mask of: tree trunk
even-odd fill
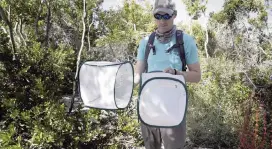
[[[88,30],[88,36],[87,34],[88,38],[88,51],[92,50],[91,49],[90,40],[90,29],[91,25],[89,25]]]
[[[35,21],[35,33],[37,38],[39,38],[38,25],[39,18],[42,11],[43,0],[41,0],[41,2],[39,6],[39,8]]]
[[[206,58],[209,58],[209,55],[207,46],[209,41],[208,30],[208,25],[206,25],[206,30],[205,28],[206,35],[205,48],[206,54]]]
[[[90,51],[91,50],[90,37],[90,31],[91,27],[93,24],[93,22],[89,25],[88,30],[88,50]]]
[[[17,59],[16,58],[16,49],[14,37],[13,32],[12,24],[8,18],[7,17],[2,7],[1,6],[0,4],[0,14],[2,18],[6,24],[9,28],[9,32],[12,45],[13,55],[13,60]],[[10,14],[9,17],[10,19]]]
[[[50,0],[47,5],[47,20],[46,31],[45,42],[45,46],[47,50],[49,47],[49,36],[51,24],[50,25],[51,15]]]
[[[208,30],[208,22],[206,22],[205,33],[206,35],[205,46],[206,58],[209,58],[209,55],[207,46],[209,41]],[[203,12],[202,12],[205,18],[206,18],[206,14],[204,10]],[[208,20],[208,19],[207,18],[207,20]]]
[[[16,21],[15,26],[13,30],[14,32],[15,40],[17,39],[17,41],[18,39],[17,44],[18,42],[21,43],[21,38],[17,36],[20,34],[18,34],[18,30],[19,22]],[[16,42],[16,41],[15,41],[15,42]]]
[[[86,4],[85,0],[83,0],[83,12],[82,21],[83,29],[82,34],[81,45],[78,55],[77,60],[77,64],[75,77],[73,83],[73,95],[69,110],[69,114],[71,112],[73,107],[74,101],[76,94],[77,83],[76,81],[78,77],[79,66],[81,58],[81,53],[83,49],[84,45],[84,40],[86,27],[85,23],[86,11]]]
[[[26,45],[26,43],[24,39],[24,38],[21,33],[22,31],[22,19],[19,19],[19,22],[16,22],[15,28],[14,31],[15,31],[17,36],[19,36],[18,41],[19,39],[20,46],[23,42],[23,45]]]
[[[21,17],[20,20],[20,24],[19,33],[20,37],[26,47],[26,41],[25,40],[26,38],[23,33],[22,30],[23,22]]]
[[[92,23],[91,24],[89,23],[90,21],[88,16],[88,36],[87,34],[88,38],[88,51],[92,50],[91,49],[90,38],[90,31],[91,27],[93,24],[93,17],[90,19],[92,19]]]

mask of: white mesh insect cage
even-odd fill
[[[79,71],[79,88],[80,96],[83,101],[85,107],[95,108],[102,109],[122,109],[126,108],[131,100],[133,91],[133,84],[134,76],[133,67],[130,62],[116,62],[94,61],[87,61],[82,64]]]
[[[187,109],[187,90],[185,82],[184,77],[180,75],[172,75],[168,73],[156,72],[150,73],[143,73],[141,77],[141,87],[140,87],[138,103],[137,107],[139,119],[144,123],[151,126],[158,127],[173,127],[179,125],[183,120],[185,116]]]

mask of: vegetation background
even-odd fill
[[[74,82],[79,62],[88,60],[127,61],[135,62],[139,41],[145,36],[149,35],[156,28],[150,11],[152,8],[150,4],[141,5],[132,0],[124,0],[124,5],[118,9],[102,10],[101,5],[104,0],[26,0],[22,1],[14,0],[0,0],[0,148],[6,149],[71,148],[132,148],[143,147],[143,143],[140,133],[136,110],[137,87],[134,92],[133,101],[126,110],[118,111],[107,111],[91,109],[84,112],[79,105],[71,115],[67,114],[67,102],[73,98],[78,99],[78,93]],[[207,1],[199,0],[182,0],[186,7],[191,19],[191,25],[177,24],[178,28],[195,37],[198,46],[202,71],[202,81],[197,84],[188,84],[190,96],[187,125],[188,129],[186,143],[187,148],[201,147],[212,148],[268,149],[272,147],[272,52],[272,25],[268,23],[268,13],[271,9],[271,0],[226,0],[220,12],[207,14],[205,10]],[[205,27],[195,22],[201,15],[210,19]]]

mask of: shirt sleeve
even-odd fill
[[[185,36],[187,36],[185,41],[184,42],[185,53],[186,61],[187,64],[193,64],[199,62],[198,51],[198,49],[195,41],[194,38],[188,35]]]
[[[144,60],[145,56],[146,41],[146,39],[142,39],[139,44],[137,51],[137,60],[141,60],[140,61]]]

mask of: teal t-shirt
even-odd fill
[[[156,54],[154,55],[153,56],[153,51],[151,49],[150,51],[148,59],[148,72],[153,71],[162,71],[167,68],[169,67],[174,68],[180,71],[182,70],[182,63],[179,56],[177,49],[170,50],[172,51],[166,54],[166,50],[173,46],[176,42],[176,36],[172,36],[171,41],[167,43],[160,43],[155,36],[154,45],[156,50]],[[187,64],[193,64],[198,62],[199,60],[198,55],[198,51],[195,40],[194,41],[193,37],[185,33],[183,33],[184,46],[186,61]],[[149,36],[147,36],[141,40],[138,49],[137,60],[144,60],[145,56],[145,51]]]

